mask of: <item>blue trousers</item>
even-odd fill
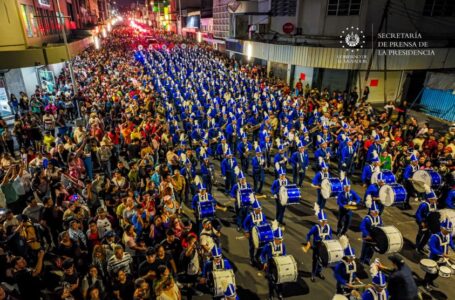
[[[319,205],[320,209],[324,209],[326,204],[326,199],[322,196],[321,191],[319,188],[317,191],[317,204]]]
[[[364,242],[363,240],[362,245],[360,260],[361,262],[368,265],[370,264],[370,261],[374,254],[374,248],[372,244],[368,243],[365,240]]]
[[[345,209],[339,209],[338,223],[337,226],[337,233],[338,235],[342,235],[346,233],[350,226],[352,219],[352,211]]]
[[[93,180],[93,164],[91,156],[89,157],[84,157],[84,164],[88,178],[91,180]]]
[[[263,169],[258,170],[254,169],[253,172],[254,190],[255,193],[262,193],[262,190],[265,179],[265,173]]]
[[[281,224],[283,224],[284,215],[286,207],[286,206],[281,205],[281,203],[279,199],[279,197],[277,197],[275,201],[276,201],[276,217],[275,219]]]
[[[293,166],[293,183],[299,186],[301,186],[305,177],[305,173],[306,171],[307,170],[303,169],[303,172],[299,172],[299,167],[297,166]]]

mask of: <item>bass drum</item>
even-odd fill
[[[442,178],[440,174],[433,170],[418,170],[413,174],[412,179],[412,183],[415,190],[420,193],[423,193],[427,190],[425,190],[425,185],[432,188],[433,189],[437,189],[441,186],[442,182]]]
[[[319,255],[321,262],[321,264],[325,267],[326,267],[331,264],[341,261],[342,257],[344,256],[344,252],[342,247],[339,241],[337,240],[327,240],[320,242],[318,246]]]
[[[280,256],[274,257],[269,261],[269,271],[272,276],[273,281],[278,284],[290,282],[296,282],[297,280],[298,272],[297,263],[292,255],[288,255],[284,256]]]
[[[440,230],[440,216],[441,216],[439,211],[435,211],[437,212],[430,212],[427,217],[426,220],[426,222],[427,226],[432,234],[438,233]]]
[[[231,283],[235,285],[235,278],[233,270],[221,270],[217,271],[213,271],[211,274],[211,278],[210,282],[212,291],[214,297],[219,297],[224,296],[224,292],[226,291],[227,286]]]
[[[394,226],[387,226],[375,227],[371,229],[371,236],[376,244],[375,243],[374,250],[379,253],[384,254],[395,253],[401,251],[403,244],[403,238],[401,232]]]
[[[257,249],[272,241],[273,241],[273,230],[270,224],[266,223],[252,227],[252,233],[251,231],[253,244],[255,249]]]
[[[377,177],[380,172],[382,172],[385,184],[391,184],[396,183],[396,178],[392,171],[388,170],[381,170],[383,171],[373,173],[371,179],[371,183],[377,183]]]

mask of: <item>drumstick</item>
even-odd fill
[[[262,195],[258,196],[256,194],[256,198],[259,199],[265,199],[268,197],[266,195]]]

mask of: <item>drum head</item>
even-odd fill
[[[434,261],[430,259],[423,259],[421,260],[420,260],[419,264],[421,268],[424,272],[432,274],[436,274],[438,271],[437,263]]]
[[[282,206],[283,204],[283,206],[287,204],[288,200],[287,188],[284,186],[283,185],[280,189],[279,194],[279,200],[281,204]]]
[[[379,193],[379,198],[381,202],[384,206],[391,206],[394,202],[394,192],[391,186],[387,185],[384,185],[380,188]]]
[[[254,247],[255,249],[259,248],[259,236],[258,229],[255,227],[254,226],[251,233],[252,235],[252,239]]]
[[[321,192],[322,196],[326,199],[330,198],[331,192],[331,184],[330,180],[326,179],[323,179],[321,183]]]
[[[446,266],[440,266],[439,269],[439,276],[445,278],[449,278],[451,276],[452,272],[451,268],[450,268]]]
[[[377,177],[380,172],[377,171],[373,173],[371,177],[371,183],[373,184],[377,183]]]
[[[412,179],[412,183],[415,190],[420,193],[424,193],[425,191],[425,187],[424,185],[431,187],[431,177],[427,171],[423,170],[418,170],[413,174]]]
[[[386,233],[379,227],[373,227],[370,232],[374,242],[375,242],[374,250],[379,253],[382,254],[386,253],[389,246],[388,239]]]
[[[439,232],[440,230],[440,212],[430,212],[427,217],[426,220],[427,225],[430,231],[430,232],[434,234]]]
[[[235,284],[235,277],[233,271],[234,270],[223,270],[219,271],[215,271],[211,273],[210,281],[212,281],[210,283],[212,287],[213,295],[216,297],[223,296],[227,286],[231,283]]]
[[[269,261],[269,265],[272,268],[269,271],[273,281],[278,284],[290,282],[296,282],[298,273],[297,267],[297,263],[292,255],[286,255],[284,256],[280,256],[274,257]]]

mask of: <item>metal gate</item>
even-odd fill
[[[438,118],[446,120],[451,122],[455,122],[455,90],[440,90],[428,88],[424,88],[423,94],[420,103],[423,110],[428,114]]]

